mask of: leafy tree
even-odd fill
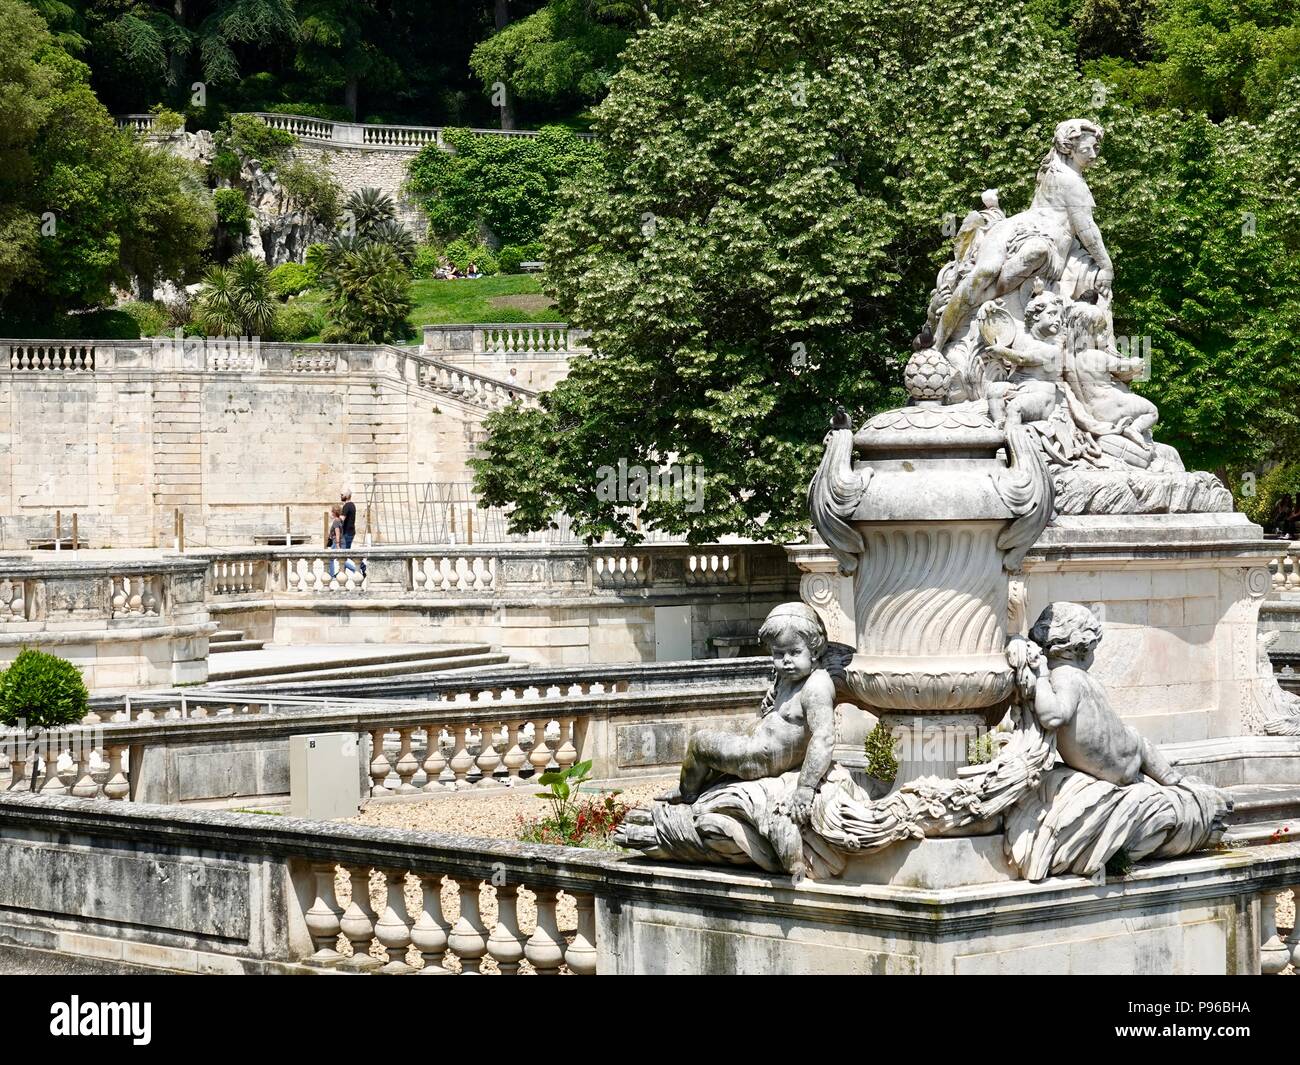
[[[696,3],[632,41],[595,119],[605,150],[562,192],[563,207],[546,230],[547,279],[563,315],[591,331],[596,354],[572,360],[570,376],[544,397],[540,409],[505,411],[491,417],[486,459],[476,464],[479,489],[491,504],[515,503],[515,528],[543,528],[557,511],[568,512],[580,534],[637,536],[624,501],[602,499],[600,467],[675,461],[705,469],[704,505],[666,497],[645,504],[643,521],[702,540],[728,533],[783,539],[806,525],[803,496],[836,402],[859,417],[901,396],[897,383],[945,247],[943,214],[965,215],[984,187],[999,186],[1008,209],[1026,205],[1042,150],[1060,116],[1084,110],[1084,89],[1069,78],[1070,58],[1015,4],[994,9],[972,0],[948,4],[940,21],[924,0],[722,0]]]
[[[1097,60],[1090,70],[1103,80],[1115,84],[1127,99],[1153,109],[1175,108],[1200,112],[1218,120],[1230,116],[1263,118],[1277,105],[1286,79],[1300,71],[1300,1],[1274,0],[1230,4],[1217,0],[1150,0],[1132,5],[1113,0],[1089,0],[1089,7],[1102,10],[1106,16],[1095,23],[1099,30],[1109,23],[1110,29],[1093,38]],[[1140,38],[1143,48],[1121,48],[1119,40]]]
[[[455,150],[447,152],[434,145],[426,146],[409,164],[410,188],[420,198],[430,221],[430,232],[441,239],[454,238],[484,225],[504,243],[527,243],[538,238],[542,228],[558,207],[558,190],[563,183],[593,163],[600,149],[563,127],[546,126],[533,138],[507,138],[476,136],[467,130],[447,130],[443,139]]]
[[[295,57],[295,67],[301,73],[309,75],[313,81],[343,90],[344,106],[352,120],[357,119],[359,87],[364,86],[383,85],[402,78],[402,66],[384,52],[373,36],[374,24],[385,17],[372,0],[299,0],[300,44]]]
[[[164,151],[141,145],[134,152],[134,198],[130,201],[131,215],[122,235],[121,258],[124,269],[136,278],[142,299],[150,300],[156,282],[163,279],[186,283],[197,276],[201,268],[203,254],[211,242],[216,213],[197,165]]]
[[[31,738],[37,737],[41,731],[79,724],[88,712],[88,692],[80,672],[72,663],[57,656],[25,647],[7,668],[0,672],[0,726],[23,728]],[[37,761],[33,757],[30,787],[35,791],[37,779]]]
[[[295,159],[277,168],[277,178],[289,204],[307,213],[326,229],[333,229],[342,217],[342,192],[340,186],[325,168],[311,166],[300,160]]]
[[[325,305],[328,323],[321,337],[327,342],[388,343],[404,338],[407,331],[406,317],[412,309],[410,274],[406,266],[390,246],[376,242],[360,242],[355,246],[336,250],[326,256],[320,270],[326,293]]]

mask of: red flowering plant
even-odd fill
[[[588,760],[565,769],[544,773],[537,779],[550,790],[536,793],[537,797],[547,799],[551,804],[551,813],[537,818],[518,817],[519,840],[527,842],[602,848],[613,847],[610,838],[629,810],[629,806],[616,798],[617,792],[598,797],[578,797],[578,789],[589,777],[592,762]]]

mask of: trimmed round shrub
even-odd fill
[[[524,260],[524,253],[522,247],[518,245],[504,245],[497,254],[497,261],[500,272],[506,274],[514,274],[520,272],[520,265]]]
[[[312,273],[306,265],[290,262],[286,262],[272,269],[270,273],[271,286],[276,295],[283,299],[291,295],[296,295],[312,287]]]
[[[484,276],[499,272],[497,259],[485,244],[472,245],[462,238],[447,244],[444,253],[445,257],[459,270],[463,272],[467,270],[470,263],[474,263]]]
[[[10,727],[23,727],[29,730],[58,728],[79,723],[88,713],[88,692],[79,669],[64,658],[26,647],[0,675],[0,724]]]

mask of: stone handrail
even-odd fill
[[[1300,592],[1300,540],[1287,543],[1280,543],[1278,553],[1269,566],[1272,576],[1272,595],[1290,592]]]
[[[605,852],[285,818],[88,802],[69,797],[0,795],[0,837],[11,837],[24,824],[31,838],[60,847],[68,840],[91,840],[95,845],[76,859],[75,883],[120,882],[124,893],[106,901],[93,892],[79,912],[78,950],[95,949],[101,941],[127,963],[148,954],[145,963],[189,971],[306,972],[306,966],[356,973],[479,972],[486,958],[500,974],[514,975],[523,961],[537,973],[597,973],[594,895],[615,855]],[[3,926],[0,937],[20,937],[57,906],[45,887],[56,878],[34,877],[5,903],[20,905],[38,917]],[[196,858],[225,858],[208,891],[187,889]],[[536,908],[536,918],[521,928],[517,906],[522,890]],[[22,861],[11,844],[0,843],[0,862]],[[480,910],[481,888],[496,907],[495,919]],[[369,956],[374,940],[386,951],[387,963]],[[159,856],[143,864],[121,850]],[[444,907],[448,902],[460,912],[450,921]],[[350,946],[345,955],[337,950],[341,934]],[[419,954],[419,969],[407,962],[412,950]],[[147,867],[149,880],[137,877]]]
[[[498,410],[515,403],[525,406],[536,406],[537,393],[521,386],[507,384],[495,378],[460,367],[427,354],[386,346],[384,350],[396,363],[396,374],[403,379],[424,389],[488,410]]]
[[[482,354],[505,354],[519,356],[554,356],[587,350],[587,331],[574,328],[563,322],[547,323],[492,323],[427,325],[423,327],[422,352],[433,357],[443,353],[459,355]]]
[[[265,342],[257,338],[163,337],[124,341],[20,339],[0,339],[0,373],[71,375],[135,371],[233,374],[319,375],[386,374],[421,389],[483,409],[496,410],[515,402],[531,405],[537,401],[535,391],[441,360],[434,354],[387,345],[316,344]],[[504,327],[467,326],[468,330],[489,333]],[[521,339],[510,342],[525,345],[542,343]]]
[[[1014,911],[1024,932],[1070,926],[1116,912],[1159,913],[1187,901],[1220,908],[1229,922],[1222,954],[1214,947],[1204,958],[1234,973],[1278,974],[1300,959],[1300,926],[1277,919],[1285,898],[1300,882],[1300,844],[1284,842],[1189,858],[1143,863],[1103,892],[1083,877],[1061,876],[1040,884],[922,891],[909,886],[790,883],[784,877],[752,871],[655,863],[608,852],[280,817],[11,793],[0,795],[0,877],[10,888],[0,915],[0,940],[68,955],[110,958],[120,963],[194,972],[304,973],[316,968],[352,972],[517,972],[603,974],[698,971],[712,961],[718,971],[806,972],[806,954],[784,952],[770,937],[773,922],[790,929],[867,930],[922,944],[970,937],[1007,924]],[[663,936],[642,943],[637,922],[688,914],[696,934],[668,940],[681,950],[663,950]],[[832,953],[823,964],[848,971],[880,958],[862,948],[848,957]],[[1041,971],[1069,971],[1067,958],[1038,954]],[[745,952],[745,936],[761,937],[761,950]],[[698,928],[726,930],[701,944]]]
[[[169,558],[139,560],[119,559],[103,561],[51,556],[47,558],[8,558],[0,562],[0,646],[32,642],[38,634],[40,644],[83,641],[92,630],[100,639],[120,629],[129,639],[139,639],[141,627],[193,628],[195,635],[207,632],[210,626],[203,605],[204,560]]]

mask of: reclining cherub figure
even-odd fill
[[[759,709],[760,719],[750,733],[738,733],[706,728],[693,733],[684,759],[678,789],[659,798],[668,803],[694,803],[706,789],[729,778],[748,781],[779,777],[783,773],[799,770],[798,784],[787,811],[796,825],[807,824],[815,791],[831,764],[834,742],[834,681],[820,663],[827,646],[827,634],[818,614],[804,603],[784,603],[771,610],[758,634],[771,653],[777,677]]]

